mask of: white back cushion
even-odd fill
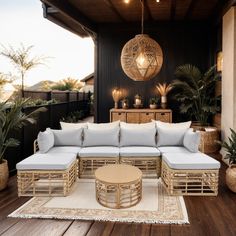
[[[137,129],[141,130],[139,129],[153,129],[151,128],[155,129],[155,122],[144,123],[138,124],[134,123],[130,123],[120,122],[120,127],[123,128],[135,130]]]
[[[179,123],[167,123],[159,121],[156,121],[157,135],[157,146],[183,146],[183,141],[186,130],[187,131],[191,124],[191,121]]]
[[[87,123],[74,123],[60,122],[60,125],[63,131],[64,130],[72,129],[75,130],[73,129],[87,128]]]
[[[81,127],[80,129],[76,129],[72,130],[71,129],[65,130],[52,130],[52,131],[54,135],[54,145],[57,146],[82,146],[82,133],[83,129]]]
[[[154,146],[156,145],[156,141],[155,135],[156,137],[156,132],[155,123],[152,122],[144,124],[126,124],[128,123],[121,122],[120,137],[120,146]]]
[[[180,128],[176,129],[164,127],[157,127],[157,145],[158,147],[163,146],[183,146],[183,141],[186,130],[185,128]]]
[[[45,153],[49,151],[49,149],[53,147],[54,145],[54,136],[51,130],[52,129],[47,128],[44,132],[39,132],[38,137],[37,135],[37,140],[39,148],[39,152],[41,153]]]
[[[200,144],[200,132],[193,132],[193,129],[188,129],[185,133],[183,143],[184,147],[188,149],[191,152],[198,152],[199,142]]]
[[[176,123],[170,123],[164,122],[157,120],[159,121],[154,121],[156,122],[156,126],[159,127],[175,128],[177,129],[180,128],[178,129],[185,128],[187,130],[189,127],[190,129],[191,123],[191,121]]]
[[[116,122],[106,123],[87,123],[88,129],[99,130],[105,130],[110,129],[119,128],[120,121],[114,121]]]
[[[92,146],[119,146],[119,128],[112,128],[108,129],[100,130],[88,129],[84,129],[84,137],[83,146],[87,147]]]

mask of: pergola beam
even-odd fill
[[[170,19],[172,22],[175,18],[176,12],[176,0],[171,0],[171,6],[170,15]]]
[[[189,19],[192,14],[197,2],[196,0],[191,0],[191,1],[185,15],[184,19],[187,20]]]
[[[70,4],[67,1],[63,0],[42,0],[42,2],[47,4],[48,6],[52,7],[57,10],[63,15],[73,21],[80,25],[85,31],[89,31],[95,33],[97,33],[97,30],[93,22],[92,22],[77,9],[76,9]]]
[[[126,20],[125,19],[116,8],[114,4],[113,4],[111,0],[104,0],[107,5],[111,10],[119,19],[120,21],[125,22]]]

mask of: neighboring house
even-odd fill
[[[84,82],[85,84],[80,90],[80,92],[89,92],[93,93],[94,91],[94,73],[92,73],[90,74],[81,80],[80,81],[80,82]]]

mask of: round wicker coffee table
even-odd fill
[[[119,208],[127,208],[135,205],[141,200],[142,194],[142,172],[136,167],[130,165],[120,164],[114,164],[112,165],[107,165],[99,168],[95,171],[95,175],[96,181],[95,180],[96,190],[96,198],[99,203],[105,207],[118,209]]]

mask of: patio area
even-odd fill
[[[77,1],[41,0],[43,17],[66,30],[78,36],[92,39],[94,43],[94,72],[79,82],[75,79],[64,80],[77,84],[76,89],[59,91],[52,86],[49,90],[32,91],[24,89],[22,76],[21,97],[29,100],[14,99],[0,103],[0,184],[0,235],[38,236],[43,235],[55,236],[64,235],[109,235],[113,236],[145,235],[236,236],[235,212],[236,202],[236,82],[236,1],[228,0],[197,1],[191,0],[87,0]],[[93,88],[87,93],[85,87],[79,91],[78,84],[82,81]]]
[[[89,235],[93,236],[98,235],[164,235],[168,236],[183,235],[222,235],[233,236],[236,232],[236,227],[234,223],[235,219],[235,212],[234,207],[236,203],[236,196],[227,187],[225,183],[225,173],[226,165],[222,163],[222,167],[220,173],[219,193],[217,197],[195,197],[188,196],[184,197],[189,217],[190,225],[170,225],[122,223],[90,221],[68,220],[56,220],[34,219],[21,219],[7,218],[8,213],[9,214],[31,198],[24,197],[18,198],[17,194],[16,177],[11,177],[10,180],[8,189],[0,193],[0,201],[1,205],[0,210],[0,235],[51,235],[55,236],[60,235]],[[218,154],[213,156],[219,160],[222,157]]]

